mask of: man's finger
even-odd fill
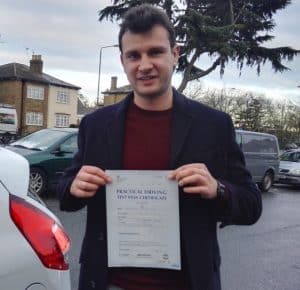
[[[205,164],[201,163],[190,163],[192,164],[187,164],[180,167],[175,170],[174,170],[170,173],[168,177],[171,179],[175,179],[178,175],[180,173],[185,170],[192,169],[206,169],[206,168]]]
[[[79,181],[78,184],[78,188],[84,191],[96,191],[99,187],[99,185],[97,184],[92,183],[84,181]]]
[[[180,187],[181,186],[192,185],[201,185],[205,184],[206,180],[206,177],[202,175],[198,174],[193,174],[180,179],[178,183]]]
[[[109,181],[103,177],[101,177],[97,175],[85,172],[80,172],[78,175],[78,179],[81,181],[98,185],[106,185],[104,184],[109,183]]]
[[[105,173],[105,171],[104,171],[98,167],[94,166],[84,165],[86,166],[82,166],[81,170],[82,172],[94,175],[104,179],[107,182],[111,182],[112,180],[110,176]]]

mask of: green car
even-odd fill
[[[30,167],[30,175],[29,190],[38,195],[45,195],[51,187],[56,184],[64,169],[69,166],[74,155],[78,151],[77,142],[78,129],[74,128],[54,128],[52,129],[43,129],[26,136],[6,146],[6,148],[22,155],[29,161]]]

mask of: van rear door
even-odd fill
[[[3,134],[8,133],[14,135],[17,133],[17,117],[16,110],[12,108],[10,108],[0,107],[0,133]]]
[[[248,169],[251,173],[255,182],[261,182],[266,173],[271,170],[274,174],[275,181],[277,178],[279,162],[278,149],[278,145],[277,140],[270,135],[259,134],[249,133],[242,133],[242,147],[245,157],[246,161],[246,165]]]

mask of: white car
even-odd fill
[[[300,149],[293,149],[285,152],[281,155],[280,159],[281,159],[280,163],[279,176],[279,183],[288,184],[298,186],[300,186]]]
[[[70,290],[70,273],[66,255],[70,246],[70,241],[59,220],[44,205],[28,195],[29,175],[29,165],[27,160],[21,156],[4,148],[0,147],[0,228],[1,232],[0,237],[0,289],[13,290]]]

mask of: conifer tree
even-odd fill
[[[176,30],[178,43],[181,47],[181,52],[179,62],[176,69],[183,74],[181,83],[177,89],[182,92],[186,87],[188,82],[202,78],[219,67],[221,77],[222,76],[229,61],[232,61],[236,63],[241,73],[244,66],[255,67],[259,75],[263,65],[268,62],[271,63],[274,72],[283,72],[289,68],[284,65],[284,61],[291,61],[300,51],[287,46],[283,47],[270,48],[263,45],[274,38],[270,33],[274,28],[275,24],[273,17],[276,12],[284,8],[291,3],[291,0],[183,0],[179,1],[169,0],[112,0],[112,5],[106,7],[99,12],[99,21],[106,19],[113,21],[119,21],[124,13],[131,7],[146,3],[162,8],[171,20]],[[209,56],[212,60],[210,67],[204,69],[199,66],[199,61],[200,57],[205,55]]]

